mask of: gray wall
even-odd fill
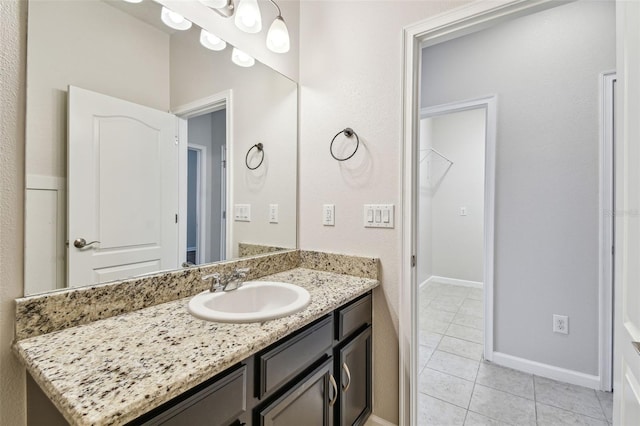
[[[495,350],[510,355],[594,375],[598,375],[598,147],[599,73],[615,68],[615,11],[613,2],[593,2],[579,1],[506,23],[494,28],[424,49],[422,101],[424,107],[493,94],[498,94],[495,241]],[[570,316],[570,335],[552,334],[553,313]]]

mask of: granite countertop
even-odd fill
[[[132,420],[215,375],[378,285],[377,280],[302,268],[297,268],[260,278],[264,280],[289,282],[306,288],[311,293],[311,304],[301,312],[279,319],[259,323],[229,324],[204,321],[192,316],[187,310],[188,298],[182,299],[16,342],[13,349],[38,384],[70,423],[77,425],[109,425],[122,424]]]

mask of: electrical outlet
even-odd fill
[[[569,332],[569,327],[568,316],[558,315],[554,314],[553,317],[553,332],[558,333],[564,334],[568,334]]]

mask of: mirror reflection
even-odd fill
[[[61,288],[93,284],[272,251],[296,248],[297,84],[257,61],[248,68],[232,62],[233,45],[217,51],[201,44],[202,31],[194,25],[188,30],[174,30],[161,23],[161,6],[149,0],[134,5],[121,0],[30,0],[27,61],[27,100],[25,296]]]

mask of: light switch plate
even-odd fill
[[[279,208],[278,204],[270,204],[269,207],[269,223],[277,224],[279,221]]]
[[[323,205],[323,209],[322,224],[325,226],[334,226],[335,224],[335,205],[333,204],[325,204]]]
[[[236,204],[234,210],[234,217],[235,221],[244,222],[251,222],[251,204]]]
[[[394,228],[394,204],[364,204],[364,227],[371,228]]]

